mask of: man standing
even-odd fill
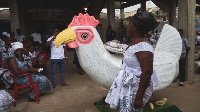
[[[112,26],[110,25],[109,25],[106,31],[106,42],[113,40],[116,38],[116,32],[112,30]]]
[[[21,29],[16,29],[17,35],[16,34],[15,38],[17,41],[22,43],[25,39],[25,36],[21,34]]]
[[[186,56],[188,53],[190,49],[190,46],[186,38],[183,37],[183,29],[178,29],[178,31],[181,37],[182,41],[182,52],[179,62],[179,79],[180,83],[179,81],[179,86],[183,86],[185,81],[186,75],[186,66],[185,68],[186,60]]]
[[[200,31],[196,31],[196,35],[195,44],[198,46],[200,46]]]
[[[47,41],[46,46],[49,46],[50,44],[51,52],[51,64],[52,72],[51,74],[52,78],[52,82],[54,89],[56,85],[55,83],[56,79],[56,68],[58,63],[59,67],[61,79],[61,86],[65,86],[67,85],[64,81],[64,67],[65,59],[67,58],[66,55],[67,57],[66,52],[66,47],[65,45],[61,45],[57,48],[56,49],[55,43],[55,39],[58,34],[59,34],[60,30],[58,28],[54,28],[53,31],[53,36],[49,37]]]
[[[39,44],[42,44],[41,35],[42,34],[40,34],[38,29],[36,29],[36,33],[34,33],[31,35],[33,38],[34,43],[35,42],[39,42]]]

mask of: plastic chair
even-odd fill
[[[14,89],[14,97],[15,101],[13,107],[16,107],[16,103],[18,95],[18,90],[24,88],[29,87],[33,87],[35,93],[36,103],[39,104],[39,100],[38,89],[37,83],[33,82],[32,79],[32,75],[29,73],[24,74],[16,76],[14,74],[10,73],[13,77],[14,79],[15,84]],[[29,78],[29,84],[25,85],[17,85],[15,79],[17,77],[25,77],[23,76],[28,76]]]
[[[16,103],[18,95],[19,88],[20,89],[21,89],[29,87],[33,87],[35,93],[36,103],[39,104],[39,100],[38,89],[37,83],[33,82],[32,79],[32,75],[29,73],[24,74],[20,75],[17,75],[17,76],[11,73],[8,69],[8,68],[5,67],[4,62],[3,60],[0,60],[0,64],[3,65],[3,68],[8,70],[8,71],[12,76],[14,80],[14,84],[15,82],[14,87],[14,97],[15,101],[13,105],[13,107],[16,107]],[[17,85],[15,79],[17,77],[25,77],[23,76],[28,76],[29,78],[29,84],[23,85]]]

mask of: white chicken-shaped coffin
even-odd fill
[[[81,66],[86,73],[93,79],[103,86],[109,88],[113,82],[115,77],[119,72],[122,61],[122,55],[111,54],[106,50],[98,32],[95,27],[99,24],[99,21],[94,18],[94,17],[87,14],[80,14],[74,17],[68,28],[59,33],[56,38],[55,42],[57,48],[61,44],[67,44],[71,48],[76,48],[76,52]],[[154,57],[154,61],[153,65],[158,77],[158,86],[153,89],[156,90],[164,88],[171,84],[172,82],[177,76],[179,68],[179,60],[182,50],[182,41],[180,36],[176,29],[171,26],[166,24],[163,28],[155,50]]]

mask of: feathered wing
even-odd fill
[[[163,26],[163,28],[159,39],[155,49],[154,56],[154,61],[153,65],[154,69],[155,70],[158,77],[158,86],[153,89],[155,90],[162,89],[170,85],[177,76],[179,71],[179,59],[181,55],[182,49],[182,40],[180,36],[178,31],[173,27],[167,24]]]

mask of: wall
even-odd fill
[[[106,41],[106,30],[108,26],[107,15],[104,13],[100,13],[100,24],[102,24],[102,37],[101,37],[103,42],[105,43]],[[115,23],[112,27],[112,28],[116,33],[117,37],[115,38],[118,38],[118,34],[119,30],[120,21],[119,17],[116,17],[114,21],[116,21],[113,23]]]
[[[3,32],[10,32],[11,31],[10,18],[10,13],[9,9],[3,9],[5,10],[0,10],[0,34]]]
[[[0,20],[10,20],[10,13],[9,9],[3,9],[5,10],[0,10]]]

